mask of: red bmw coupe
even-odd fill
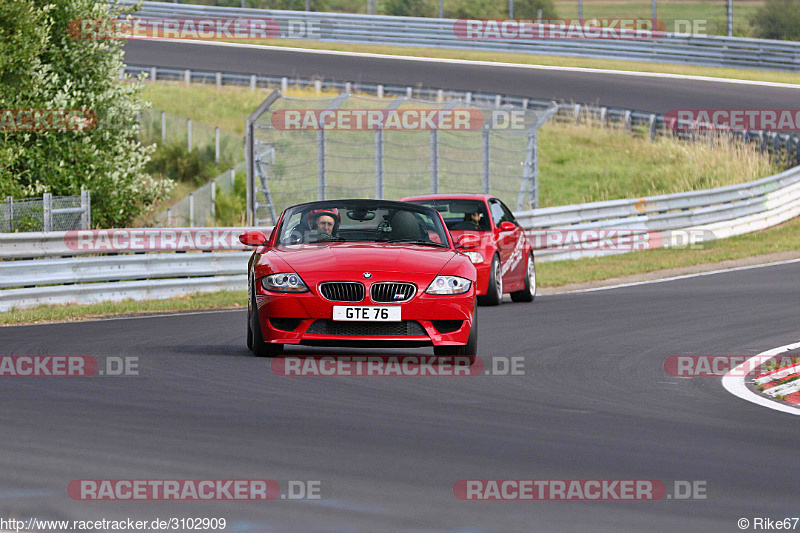
[[[459,250],[477,247],[480,239],[467,235],[455,242],[436,209],[409,203],[378,200],[334,200],[300,204],[284,211],[269,238],[259,231],[247,231],[238,238],[243,244],[256,247],[248,265],[248,346],[258,356],[275,356],[288,344],[377,347],[406,347],[433,346],[434,355],[464,355],[473,359],[477,352],[477,333],[475,309],[476,270],[469,258]]]
[[[469,251],[465,251],[477,268],[477,287],[478,303],[482,305],[500,305],[503,293],[509,293],[514,302],[532,302],[536,294],[536,278],[533,249],[521,227],[508,207],[496,197],[486,194],[434,194],[422,196],[407,197],[400,200],[431,207],[440,212],[453,237],[458,240],[466,234],[477,235],[481,240],[479,246]]]

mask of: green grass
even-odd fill
[[[0,325],[27,324],[45,322],[83,320],[113,316],[131,315],[163,312],[186,311],[223,308],[247,308],[247,291],[222,291],[210,293],[199,293],[187,296],[160,300],[149,300],[143,301],[127,300],[119,302],[108,302],[86,305],[70,305],[42,306],[26,309],[14,310],[0,314]]]
[[[726,3],[722,1],[669,1],[659,0],[657,4],[657,18],[665,23],[665,29],[670,32],[675,31],[675,20],[699,20],[706,21],[705,32],[711,35],[725,35],[727,31],[727,22]],[[583,1],[583,18],[634,18],[651,19],[651,2],[645,0],[599,1]],[[752,36],[750,20],[752,16],[763,3],[762,1],[747,1],[737,0],[734,4],[734,36]],[[572,18],[578,16],[576,0],[556,0],[555,4],[559,17]]]

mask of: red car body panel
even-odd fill
[[[267,243],[254,251],[249,263],[249,285],[255,288],[255,305],[264,343],[302,344],[421,346],[463,345],[467,343],[474,320],[477,272],[468,258],[456,250],[451,240],[446,248],[403,243],[341,242],[322,242],[310,244],[276,245],[278,231],[273,231]],[[309,333],[309,329],[316,320],[332,320],[333,305],[371,306],[401,306],[402,321],[417,321],[425,332],[417,335],[340,335]],[[366,297],[360,302],[346,303],[324,299],[319,290],[321,282],[348,281],[363,283]],[[416,288],[414,295],[406,302],[375,302],[371,300],[371,284],[388,281],[413,283]],[[301,293],[286,293],[267,291],[260,282],[261,278],[278,272],[297,272],[310,291]],[[460,295],[429,295],[425,291],[437,275],[452,275],[468,279],[472,282],[469,291]],[[444,327],[437,321],[462,321],[455,331]],[[289,328],[275,319],[293,319],[295,327]],[[275,228],[281,226],[282,216]],[[364,272],[372,274],[365,279]]]
[[[515,231],[500,231],[491,214],[490,201],[497,198],[489,194],[430,194],[403,198],[399,201],[418,202],[436,200],[465,200],[482,201],[489,216],[490,231],[450,230],[453,241],[457,241],[461,235],[468,233],[481,237],[481,245],[477,248],[468,250],[480,252],[484,259],[482,263],[475,264],[477,272],[477,295],[485,295],[488,290],[492,257],[499,255],[503,274],[503,292],[508,293],[524,289],[525,284],[526,266],[525,258],[532,253],[532,247],[525,234],[524,230],[517,224]]]

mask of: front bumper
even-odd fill
[[[332,302],[321,297],[313,286],[309,292],[297,294],[268,292],[257,282],[256,287],[256,300],[259,320],[264,341],[271,343],[341,346],[376,347],[401,347],[463,345],[467,343],[473,320],[475,296],[475,283],[462,295],[430,295],[423,292],[428,287],[417,284],[417,292],[410,301],[402,303],[378,303],[371,301],[367,282],[367,295],[362,302]],[[401,306],[402,322],[368,322],[332,321],[332,310],[334,305],[371,306]]]

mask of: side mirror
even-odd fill
[[[461,249],[473,249],[479,247],[481,242],[481,238],[477,235],[471,234],[462,234],[457,241],[456,248]]]
[[[267,242],[267,237],[260,231],[254,230],[250,230],[252,231],[247,231],[239,236],[239,241],[243,244],[249,246],[261,246]]]
[[[498,229],[502,232],[510,231],[514,231],[516,229],[516,225],[508,221],[503,221],[505,222],[501,222]]]

